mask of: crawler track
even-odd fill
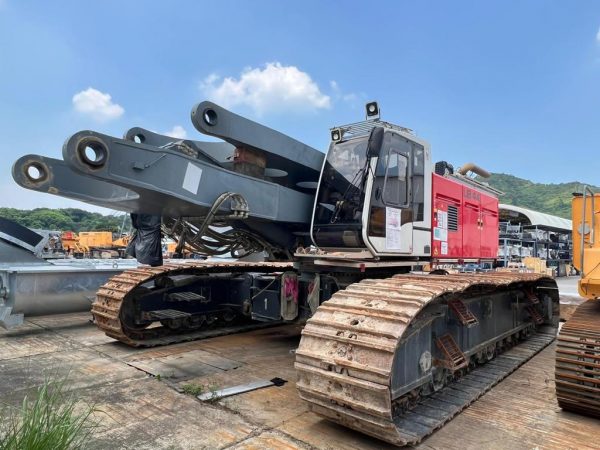
[[[556,356],[556,392],[559,405],[564,409],[600,418],[600,299],[586,301],[580,305],[572,316],[563,326],[558,337]]]
[[[397,445],[404,445],[417,443],[443,425],[489,389],[554,340],[556,328],[552,326],[541,326],[533,337],[427,397],[417,396],[407,403],[398,403],[406,397],[393,398],[392,393],[395,360],[418,315],[426,306],[438,301],[447,293],[462,294],[468,291],[492,292],[518,286],[529,288],[538,284],[547,287],[553,301],[553,316],[557,318],[558,296],[554,280],[537,274],[491,273],[487,274],[434,276],[400,275],[380,280],[364,280],[334,294],[330,300],[322,304],[303,330],[300,345],[296,353],[297,385],[301,398],[307,401],[314,412],[343,425]],[[530,323],[526,329],[517,327],[508,335],[498,336],[496,343],[514,342],[516,337],[522,337],[523,331],[536,328]],[[468,371],[463,369],[454,376]]]
[[[219,273],[259,272],[264,273],[293,270],[293,265],[289,263],[251,262],[219,262],[211,261],[189,262],[178,264],[168,264],[157,267],[143,267],[124,271],[120,274],[113,277],[98,290],[96,298],[92,305],[92,312],[96,325],[109,336],[130,346],[139,347],[149,347],[163,345],[221,335],[235,333],[267,326],[274,324],[255,323],[243,326],[231,326],[212,329],[171,330],[163,326],[140,329],[132,329],[127,327],[122,319],[123,309],[135,293],[136,289],[160,276],[168,275],[197,275]]]

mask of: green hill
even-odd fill
[[[121,212],[119,216],[104,215],[73,208],[58,209],[42,208],[38,208],[31,210],[23,210],[12,208],[0,208],[0,217],[2,217],[13,220],[26,227],[40,229],[78,232],[83,231],[104,231],[119,232],[123,223],[123,215]],[[125,230],[129,230],[130,224],[129,214],[125,219]]]
[[[491,186],[505,193],[500,199],[501,203],[511,204],[566,218],[571,218],[571,200],[573,192],[582,192],[583,183],[575,182],[552,184],[535,183],[530,181],[507,174],[493,173],[489,179],[479,179],[486,182]],[[600,188],[592,187],[595,191],[600,192]]]

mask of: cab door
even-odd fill
[[[377,254],[383,255],[388,254],[411,253],[413,249],[413,214],[411,198],[412,143],[407,139],[394,133],[385,133],[383,151],[379,157],[373,174],[370,195],[370,204],[365,219],[367,223],[362,229],[367,231],[366,238]]]

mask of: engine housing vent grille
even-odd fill
[[[458,231],[458,209],[456,206],[450,205],[448,207],[448,230],[451,231]]]

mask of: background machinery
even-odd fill
[[[573,241],[573,264],[581,275],[578,287],[579,294],[587,300],[577,308],[569,320],[562,326],[558,339],[556,354],[556,388],[558,403],[564,409],[600,418],[600,239],[600,230],[597,218],[600,195],[594,193],[589,187],[585,186],[582,194],[575,194],[572,201]]]
[[[438,428],[554,339],[558,318],[558,292],[554,280],[543,275],[492,272],[451,275],[440,267],[452,264],[493,262],[498,250],[498,193],[467,174],[485,172],[471,164],[455,172],[449,163],[432,163],[429,145],[408,129],[380,120],[377,103],[367,104],[367,121],[333,128],[327,154],[206,101],[193,107],[191,117],[196,130],[225,142],[178,140],[138,128],[130,129],[122,139],[90,131],[77,132],[64,143],[62,161],[35,155],[22,156],[13,166],[13,177],[21,186],[120,210],[162,219],[162,233],[199,253],[230,258],[182,262],[128,270],[110,280],[98,292],[92,311],[97,325],[109,335],[131,346],[149,346],[200,338],[210,330],[238,330],[253,323],[306,322],[296,356],[299,392],[315,412],[339,423],[396,444],[416,443]],[[526,339],[513,356],[505,357],[500,353]],[[437,270],[423,272],[425,265]]]
[[[25,317],[83,311],[88,311],[99,287],[106,283],[108,279],[128,268],[137,267],[137,262],[131,259],[107,260],[83,260],[59,258],[44,259],[39,255],[46,255],[41,250],[48,247],[47,237],[8,219],[0,217],[0,328],[8,329],[22,325]]]
[[[87,257],[98,258],[103,252],[110,254],[114,252],[115,256],[121,257],[125,257],[125,250],[131,237],[126,234],[122,234],[119,238],[115,238],[113,233],[109,231],[82,231],[78,233],[67,231],[61,234],[62,247],[70,254],[82,257]]]

